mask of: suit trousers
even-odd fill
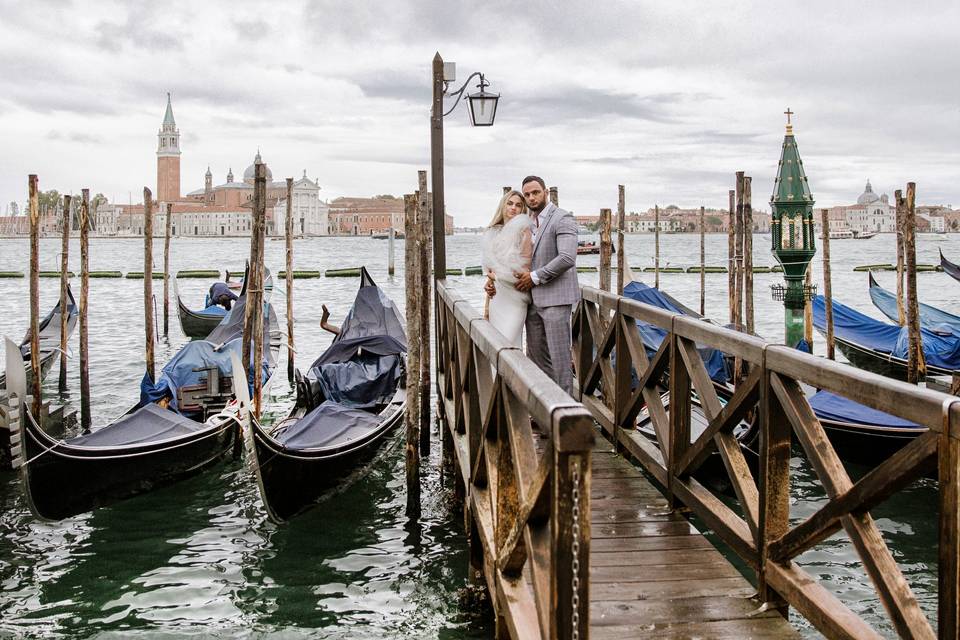
[[[565,391],[572,396],[573,390],[572,349],[571,319],[572,305],[563,305],[540,307],[530,304],[527,309],[525,326],[527,339],[527,355],[533,362]]]

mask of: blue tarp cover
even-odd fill
[[[902,359],[907,359],[908,337],[907,328],[874,319],[852,308],[832,300],[834,332],[836,337],[872,350]],[[927,329],[921,328],[921,340],[926,364],[950,370],[960,369],[960,337],[941,335]],[[813,323],[820,332],[826,332],[825,305],[823,296],[818,295],[813,298]]]
[[[213,316],[224,317],[228,313],[226,309],[219,305],[215,304],[208,306],[202,310],[195,312],[199,315]]]
[[[960,337],[960,317],[924,303],[919,303],[919,310],[921,326],[938,334],[952,334]],[[870,296],[875,306],[894,323],[899,321],[896,295],[874,283],[870,288]]]
[[[841,422],[866,424],[894,428],[925,428],[920,425],[871,408],[848,399],[823,390],[820,390],[809,399],[809,403],[818,418],[832,420]]]
[[[85,435],[78,436],[69,440],[68,443],[75,446],[88,446],[115,447],[150,443],[190,434],[201,428],[201,424],[168,410],[163,409],[154,404],[148,404],[109,425]]]
[[[302,450],[323,447],[338,447],[367,435],[379,425],[380,419],[378,415],[363,410],[343,406],[335,402],[325,401],[296,422],[276,435],[277,441],[292,449]]]
[[[700,317],[689,309],[678,303],[671,297],[654,288],[640,282],[633,281],[624,286],[624,296],[649,305],[669,311],[693,317]],[[706,366],[707,372],[715,382],[722,383],[727,382],[727,375],[723,353],[715,349],[698,346],[698,350]],[[636,321],[639,331],[649,357],[653,357],[668,332],[652,324]]]

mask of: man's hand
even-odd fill
[[[494,280],[492,277],[488,276],[487,280],[484,286],[484,290],[490,298],[494,297],[496,293],[496,289]]]
[[[533,287],[534,283],[529,272],[515,272],[514,276],[516,280],[515,288],[519,291],[524,292],[530,291]]]

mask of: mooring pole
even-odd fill
[[[421,227],[418,221],[418,199],[416,195],[410,194],[404,196],[405,214],[405,257],[406,325],[408,343],[405,422],[405,453],[407,496],[406,512],[409,517],[419,517],[420,509],[419,432],[420,426],[420,383],[419,376],[422,345],[420,338],[420,298],[419,265],[420,253],[417,249]]]
[[[907,321],[909,337],[908,364],[908,382],[912,384],[918,383],[921,376],[925,374],[925,366],[921,341],[916,272],[915,198],[916,184],[908,181],[904,206],[904,254],[906,265]]]
[[[82,192],[81,204],[78,210],[78,222],[80,229],[80,278],[81,284],[79,306],[79,350],[80,384],[81,426],[84,433],[90,432],[91,419],[88,347],[88,308],[89,286],[89,189],[84,188]]]
[[[549,188],[549,199],[551,203],[555,206],[559,207],[558,189],[555,185]]]
[[[29,202],[30,238],[30,329],[31,371],[30,383],[32,398],[32,413],[39,424],[41,420],[41,381],[39,348],[39,224],[40,220],[38,178],[37,174],[30,174],[28,178]]]
[[[617,243],[616,247],[617,255],[617,295],[623,295],[624,286],[626,277],[625,272],[626,265],[625,252],[625,240],[624,236],[625,228],[625,189],[624,185],[618,185],[617,233]]]
[[[744,297],[744,262],[743,239],[744,234],[743,215],[743,182],[744,172],[739,170],[736,174],[735,193],[736,199],[735,216],[735,260],[736,266],[735,295],[735,327],[737,331],[743,331],[744,327],[743,301]]]
[[[433,59],[432,70],[432,83],[433,87],[431,121],[431,176],[432,188],[433,248],[434,277],[443,279],[446,275],[444,174],[443,129],[443,60],[438,51]],[[409,247],[409,235],[405,246]]]
[[[396,233],[391,221],[391,226],[388,232],[388,276],[395,276],[395,239]]]
[[[755,328],[754,317],[753,257],[752,242],[753,238],[752,197],[752,177],[744,176],[743,181],[743,279],[745,327],[746,332],[752,335]]]
[[[420,389],[419,394],[420,406],[419,447],[421,456],[430,456],[430,406],[431,356],[430,352],[431,286],[432,281],[430,265],[431,235],[431,215],[429,194],[427,190],[427,180],[426,171],[418,171],[418,224],[420,231],[418,272],[420,301],[418,307],[420,322],[420,342],[427,347],[421,350],[420,359]]]
[[[705,317],[705,207],[701,205],[699,218],[700,236],[700,315]]]
[[[905,326],[907,321],[904,303],[905,296],[904,285],[904,272],[905,268],[904,255],[904,244],[905,202],[902,196],[902,190],[896,190],[895,195],[896,235],[895,236],[897,245],[896,249],[897,261],[896,267],[897,277],[897,287],[896,285],[897,296],[898,322],[900,326]]]
[[[729,321],[732,325],[736,323],[736,273],[735,229],[736,223],[735,208],[735,190],[728,190],[728,197],[729,201],[728,208],[728,260],[727,264],[728,276],[728,299]]]
[[[255,164],[255,176],[253,200],[253,220],[251,241],[256,253],[251,265],[253,290],[248,288],[248,302],[252,307],[251,319],[253,375],[253,405],[254,415],[259,419],[261,415],[262,405],[262,386],[263,382],[262,369],[264,342],[264,306],[263,302],[264,272],[264,248],[266,197],[266,164],[260,162]],[[253,297],[249,298],[251,292]]]
[[[60,364],[58,386],[60,393],[64,393],[67,389],[67,368],[68,324],[69,314],[67,309],[68,305],[68,298],[67,294],[69,283],[68,261],[71,219],[71,209],[72,199],[70,195],[63,196],[62,225],[60,292]]]
[[[287,178],[285,231],[285,242],[286,248],[285,263],[287,334],[288,347],[287,351],[288,361],[287,365],[288,381],[293,385],[295,368],[294,337],[293,272],[293,229],[292,193],[293,179]],[[391,237],[391,250],[392,248],[392,235]]]
[[[829,238],[830,232],[829,213],[827,208],[822,208],[821,213],[822,222],[823,264],[824,298],[825,306],[826,340],[827,359],[835,360],[835,348],[832,301],[832,292]]]
[[[599,288],[605,291],[610,291],[611,281],[611,251],[612,247],[611,240],[611,209],[605,208],[600,210],[599,225],[600,252],[599,281]]]
[[[655,216],[654,220],[655,224],[655,254],[654,258],[655,264],[654,263],[655,275],[655,286],[659,291],[660,275],[660,241],[659,237],[660,233],[660,226],[659,224],[660,218],[658,205],[655,205]]]
[[[170,271],[169,254],[171,237],[172,217],[172,204],[167,202],[166,206],[164,248],[164,258],[163,301],[163,335],[167,339],[169,331],[169,289]]]
[[[148,187],[144,187],[144,262],[143,277],[145,332],[145,357],[146,369],[151,381],[155,381],[155,360],[154,355],[155,333],[155,325],[153,311],[152,271],[153,227],[152,194]]]

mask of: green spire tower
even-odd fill
[[[792,111],[788,108],[786,112],[787,118],[786,132],[773,193],[771,197],[772,217],[771,222],[772,252],[783,268],[786,284],[773,286],[774,299],[783,301],[785,306],[785,344],[793,348],[803,339],[804,329],[803,311],[806,302],[815,291],[804,285],[805,274],[816,251],[813,220],[813,200],[798,150],[791,122]]]

